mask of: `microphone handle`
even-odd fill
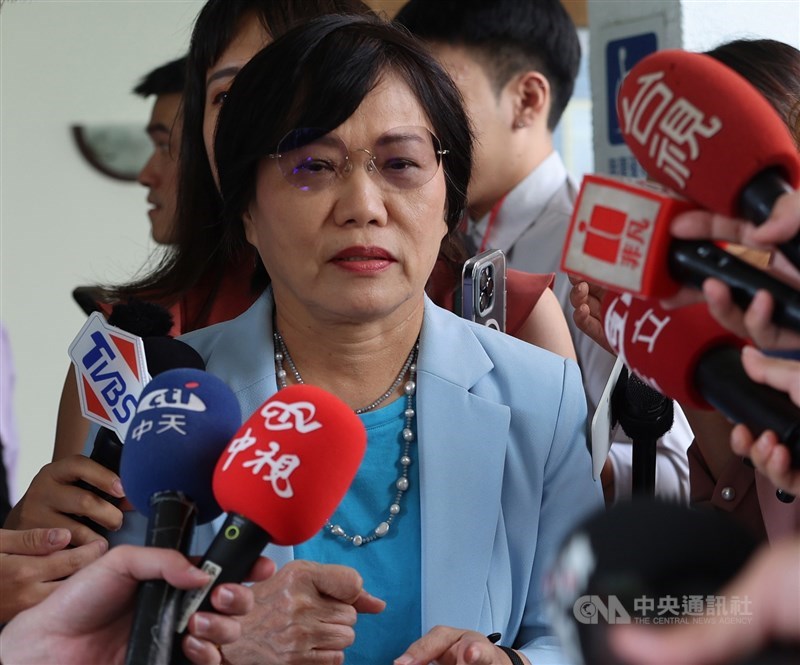
[[[235,513],[229,513],[224,523],[207,550],[199,567],[213,578],[205,587],[185,593],[181,616],[176,631],[184,634],[190,616],[196,611],[214,611],[210,599],[211,592],[220,584],[231,582],[238,583],[245,579],[263,550],[271,541],[271,536],[262,528],[247,518]]]
[[[126,665],[167,665],[171,664],[176,621],[180,606],[181,594],[164,580],[150,580],[140,584],[137,594],[133,625],[126,655]],[[194,502],[181,492],[160,492],[152,496],[150,503],[151,511],[145,545],[149,546],[175,549],[186,554],[193,534],[197,516],[197,510]]]
[[[116,433],[109,428],[101,427],[96,436],[90,458],[115,473],[119,474],[121,454],[123,445]],[[90,491],[114,506],[120,506],[121,499],[110,495],[82,480],[77,480],[74,485],[83,489]],[[72,518],[107,538],[107,530],[88,518],[83,516],[72,515]]]
[[[792,468],[800,468],[800,408],[791,401],[787,394],[765,385],[754,382],[745,372],[741,360],[741,351],[733,345],[721,345],[703,353],[696,367],[694,379],[698,390],[709,403],[732,421],[745,424],[756,437],[766,430],[774,431],[779,441],[789,448]]]
[[[781,195],[794,191],[792,187],[787,183],[780,170],[773,168],[765,170],[756,176],[742,191],[740,199],[740,212],[742,217],[749,220],[758,225],[762,223],[769,217],[775,202]],[[796,268],[800,269],[800,232],[790,240],[780,245],[779,249],[791,262]]]
[[[676,280],[701,288],[703,282],[710,277],[717,278],[729,286],[734,302],[743,309],[747,308],[758,290],[766,290],[770,292],[775,304],[772,318],[773,322],[784,327],[800,332],[800,293],[785,283],[731,254],[709,241],[674,240],[670,245],[669,256],[669,271]]]
[[[173,646],[172,665],[191,665],[181,648],[182,639],[186,632],[190,617],[197,611],[214,611],[210,599],[212,590],[220,584],[232,582],[238,583],[244,580],[263,550],[271,541],[271,537],[267,532],[250,520],[236,513],[229,513],[224,523],[210,545],[199,567],[211,577],[211,581],[204,587],[183,593],[180,614],[175,625],[176,637]]]
[[[655,496],[655,484],[657,453],[657,438],[649,438],[643,439],[639,438],[632,441],[632,495],[637,496]]]

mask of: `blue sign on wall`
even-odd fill
[[[616,108],[617,95],[623,79],[639,60],[656,51],[658,47],[656,34],[652,32],[631,36],[608,42],[606,49],[606,71],[607,75],[606,86],[607,94],[608,140],[611,145],[624,144]]]

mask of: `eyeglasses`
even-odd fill
[[[364,169],[371,175],[378,173],[383,186],[391,190],[406,190],[419,188],[429,182],[438,171],[442,156],[449,152],[442,149],[439,139],[425,127],[396,127],[382,134],[371,148],[358,148],[351,153],[365,153]],[[290,131],[280,142],[275,153],[266,156],[272,159],[276,159],[281,172],[287,181],[296,188],[306,191],[319,191],[328,188],[351,173],[354,167],[352,156],[344,142],[336,135],[319,129],[303,128]]]

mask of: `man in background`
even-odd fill
[[[147,213],[151,224],[151,236],[158,245],[166,245],[172,242],[174,223],[176,217],[178,164],[182,129],[180,112],[185,75],[186,58],[182,57],[160,66],[145,75],[132,91],[143,98],[155,97],[146,131],[153,145],[153,152],[138,175],[138,182],[148,189],[147,202],[151,206]],[[98,301],[102,299],[102,290],[95,286],[80,286],[73,290],[73,297],[87,314],[99,310]]]
[[[582,53],[576,26],[559,0],[444,0],[434,3],[423,0],[410,0],[398,13],[396,20],[426,42],[460,88],[476,137],[472,176],[469,185],[466,230],[472,254],[488,249],[502,249],[512,269],[538,273],[556,273],[554,290],[566,317],[581,368],[591,420],[616,359],[580,331],[574,323],[569,296],[571,285],[566,274],[558,270],[577,191],[554,144],[553,134],[572,95]],[[656,494],[675,499],[688,501],[688,463],[686,452],[693,436],[682,412],[676,407],[673,429],[658,441]],[[607,503],[631,493],[632,446],[622,442],[613,446],[602,474]]]
[[[153,153],[139,174],[138,182],[149,189],[147,200],[152,206],[148,213],[152,227],[151,233],[154,241],[159,244],[167,244],[171,242],[176,211],[178,162],[181,136],[181,122],[179,112],[182,101],[186,62],[185,56],[158,67],[145,76],[132,92],[145,98],[155,96],[150,118],[146,131],[153,144]]]

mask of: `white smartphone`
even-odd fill
[[[506,259],[502,250],[496,249],[480,253],[465,262],[462,272],[462,316],[505,333],[506,323]]]

